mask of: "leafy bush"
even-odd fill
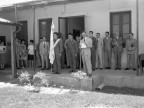
[[[20,82],[23,86],[24,85],[30,84],[30,74],[26,71],[24,72],[22,72],[19,77]]]
[[[41,72],[36,73],[33,77],[33,86],[37,89],[41,89],[39,88],[45,85],[48,86],[49,85],[46,78],[46,74]]]

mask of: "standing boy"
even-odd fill
[[[28,55],[29,67],[32,67],[33,69],[34,65],[34,41],[32,40],[30,40],[30,45],[28,47]]]

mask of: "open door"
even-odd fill
[[[68,33],[67,20],[67,18],[59,17],[59,22],[58,20],[59,24],[59,32],[61,36],[63,39],[64,40],[66,40]]]

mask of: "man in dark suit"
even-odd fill
[[[123,40],[122,42],[122,37],[120,37],[118,32],[117,31],[113,39],[112,44],[114,46],[113,49],[115,61],[115,69],[117,69],[121,70],[121,58],[123,49],[122,44]]]
[[[60,74],[61,66],[61,57],[63,50],[63,46],[62,39],[59,39],[59,36],[57,32],[55,32],[54,35],[54,51],[55,55],[54,64],[54,72],[52,73],[59,74]]]
[[[71,70],[69,71],[71,72],[75,72],[76,70],[76,57],[78,52],[78,48],[76,40],[73,39],[73,36],[70,32],[68,36],[69,38],[65,44],[65,48],[67,51],[69,61]]]
[[[103,43],[104,53],[105,67],[107,69],[111,69],[111,63],[112,49],[112,39],[109,34],[109,32],[105,32],[106,37],[103,39]]]
[[[92,45],[91,52],[91,56],[92,68],[93,72],[94,71],[96,67],[96,51],[97,45],[97,41],[95,37],[93,37],[93,31],[89,31],[89,36],[92,40]]]

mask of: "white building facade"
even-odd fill
[[[134,38],[137,38],[137,21],[136,0],[86,0],[79,2],[78,3],[79,0],[75,1],[77,2],[67,2],[51,4],[47,3],[47,5],[43,5],[39,6],[35,5],[35,12],[33,7],[34,6],[30,6],[26,8],[25,6],[17,8],[17,20],[25,24],[26,30],[22,33],[20,34],[22,39],[25,35],[27,37],[23,38],[26,39],[28,44],[28,42],[35,37],[35,39],[36,45],[39,41],[39,38],[43,36],[47,36],[48,39],[49,35],[50,29],[50,24],[52,20],[53,20],[55,27],[55,31],[57,32],[61,32],[62,37],[65,39],[68,32],[74,33],[76,34],[84,30],[88,33],[89,31],[93,31],[95,36],[97,34],[95,33],[100,33],[102,38],[106,37],[105,36],[105,32],[108,31],[112,34],[116,32],[119,32],[123,38],[123,39],[127,38],[129,32],[135,33],[134,34]],[[144,53],[144,36],[143,38],[144,32],[144,0],[138,0],[138,2],[139,8],[138,6],[139,14],[139,32],[138,30],[139,36],[139,53]],[[15,13],[14,8],[13,10],[1,11],[0,12],[0,16],[7,19],[14,21],[15,21]],[[8,32],[9,28],[5,27],[0,27],[0,36],[6,36],[6,41],[10,43],[10,33]],[[125,68],[126,64],[126,53],[125,48],[123,48],[122,61],[122,67]],[[114,66],[114,61],[112,58],[112,60]],[[35,13],[35,18],[34,17],[34,11]]]

